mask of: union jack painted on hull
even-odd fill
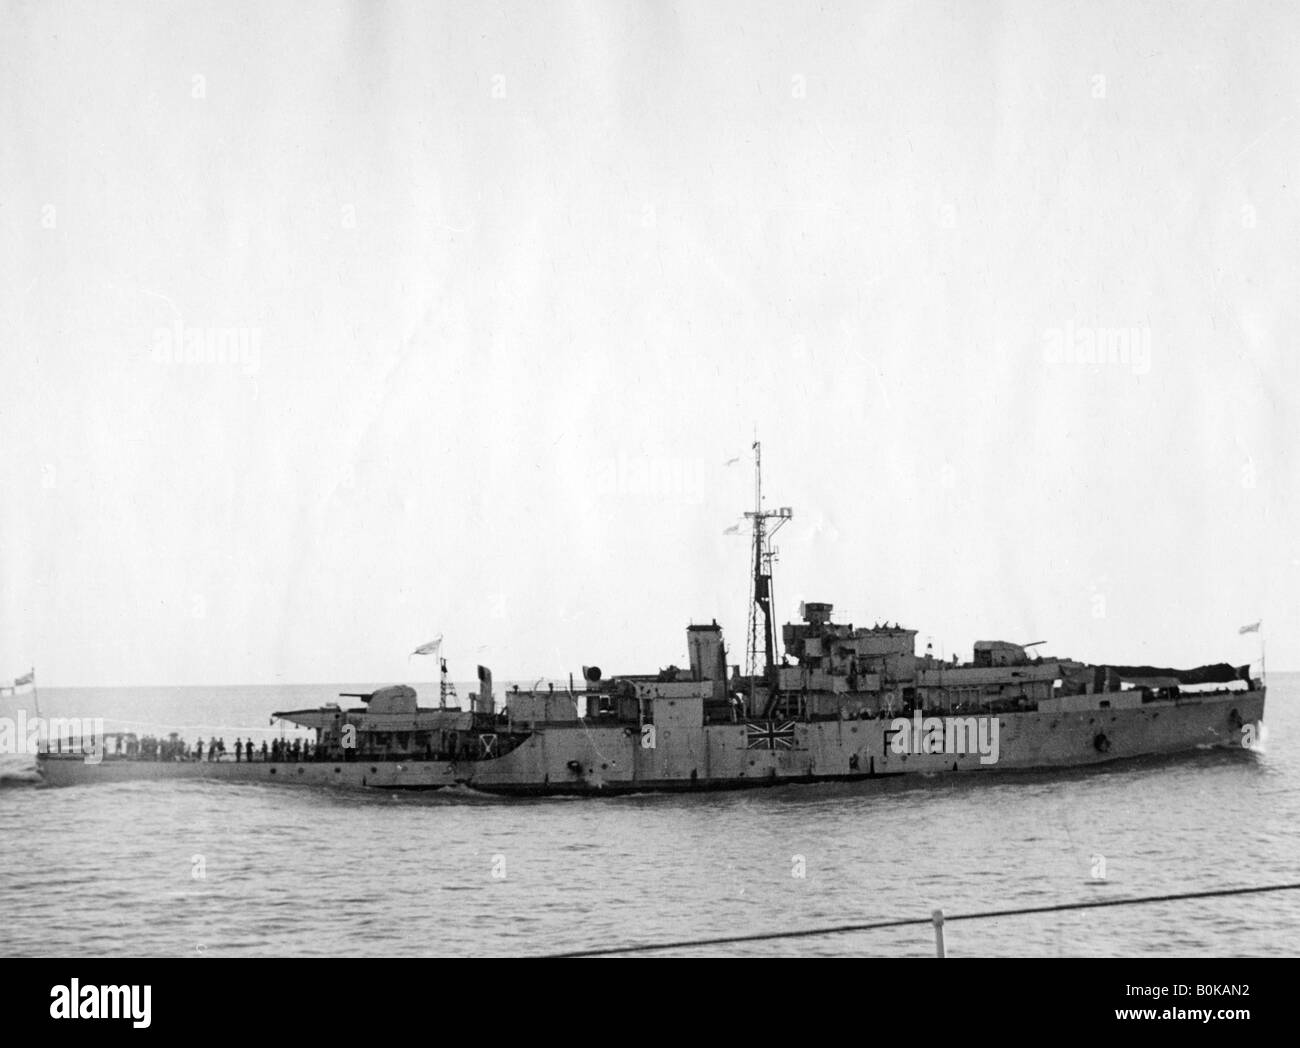
[[[746,722],[747,736],[747,749],[788,750],[794,749],[795,741],[795,721]]]

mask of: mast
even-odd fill
[[[793,514],[789,506],[768,512],[763,506],[761,463],[761,443],[755,440],[752,446],[755,456],[755,509],[744,514],[752,521],[752,568],[746,672],[750,680],[752,697],[759,675],[770,682],[775,662],[776,640],[772,609],[772,566],[777,552],[771,546],[770,539]],[[762,642],[759,636],[761,615]]]
[[[449,698],[460,702],[455,684],[448,679],[447,661],[440,656],[440,709],[446,709]]]

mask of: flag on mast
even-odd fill
[[[414,650],[413,655],[419,655],[438,654],[444,637],[440,634],[433,640],[421,646]]]
[[[15,679],[13,685],[14,688],[20,687],[34,683],[34,668],[27,673]]]
[[[1255,632],[1259,632],[1262,624],[1262,619],[1252,624],[1246,625],[1239,628],[1239,635]]]

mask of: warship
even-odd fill
[[[1035,653],[1043,642],[977,641],[968,662],[916,653],[917,630],[886,622],[862,627],[834,621],[832,603],[802,603],[801,621],[783,625],[778,638],[773,610],[773,535],[794,516],[789,508],[764,508],[760,445],[755,441],[755,508],[746,514],[752,535],[746,667],[730,666],[722,629],[715,622],[687,626],[689,665],[635,675],[584,667],[580,681],[494,691],[491,669],[479,665],[477,688],[462,707],[442,657],[438,707],[421,707],[415,690],[403,684],[339,697],[362,700],[346,709],[334,701],[316,708],[275,712],[272,718],[311,733],[308,747],[278,747],[240,759],[193,760],[182,747],[107,753],[101,741],[90,760],[85,740],[52,738],[37,755],[38,774],[50,786],[144,779],[202,779],[392,790],[463,788],[503,795],[606,794],[647,791],[728,789],[786,784],[1072,767],[1209,748],[1253,748],[1261,738],[1266,686],[1245,667],[1218,663],[1189,668],[1089,664]]]

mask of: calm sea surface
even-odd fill
[[[7,955],[327,956],[524,954],[913,917],[1106,898],[1300,881],[1300,673],[1271,677],[1265,752],[1207,752],[1083,771],[791,787],[699,795],[648,795],[607,799],[501,800],[474,794],[361,794],[303,787],[146,783],[52,789],[35,786],[29,757],[0,755],[0,953]],[[949,955],[1295,955],[1300,941],[1300,892],[950,924],[945,931]],[[319,685],[286,687],[53,689],[39,694],[45,715],[105,717],[107,727],[184,726],[187,736],[266,737],[269,712],[311,706],[369,686]],[[927,927],[692,951],[735,954],[932,955]],[[0,715],[13,717],[30,699],[0,698]],[[438,690],[427,684],[419,689],[426,706]]]

